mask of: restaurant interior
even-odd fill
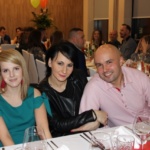
[[[36,129],[40,126],[33,126],[25,130],[23,142],[13,143],[10,135],[6,133],[6,126],[0,128],[11,142],[6,145],[4,137],[0,132],[0,150],[23,150],[27,149],[31,146],[35,150],[125,150],[126,147],[129,150],[150,150],[150,113],[149,109],[150,101],[149,95],[150,91],[150,81],[149,83],[150,72],[150,13],[149,9],[150,5],[150,0],[14,0],[0,0],[0,12],[1,16],[0,27],[4,26],[12,41],[16,35],[16,28],[19,27],[23,28],[28,27],[36,28],[35,19],[46,14],[52,23],[46,30],[46,39],[42,41],[42,33],[39,29],[40,35],[40,44],[44,45],[45,53],[41,53],[42,60],[35,58],[36,50],[34,54],[27,49],[22,49],[21,54],[19,52],[17,43],[11,44],[0,43],[1,45],[0,53],[4,56],[8,54],[4,52],[8,45],[17,50],[18,54],[11,50],[9,52],[15,54],[24,59],[27,66],[26,70],[29,74],[29,88],[33,90],[35,88],[45,93],[39,96],[38,94],[37,99],[41,100],[39,106],[34,106],[33,114],[41,116],[40,120],[33,115],[33,120],[27,117],[27,125],[29,120],[35,125],[43,125],[42,133],[37,133],[42,129]],[[131,35],[126,38],[132,38],[137,47],[132,54],[138,50],[138,60],[125,59],[120,49],[122,42],[127,41],[120,37],[122,24],[128,24],[131,28]],[[76,73],[79,76],[85,77],[86,83],[82,80],[74,80],[73,76],[75,63],[70,59],[72,51],[67,55],[66,45],[70,42],[79,52],[83,54],[87,75],[82,76],[82,72]],[[24,85],[23,77],[25,76],[23,70],[19,65],[13,68],[14,62],[8,61],[0,61],[0,68],[4,62],[7,69],[2,69],[6,72],[11,70],[21,70],[19,81],[18,86],[13,87],[11,84],[15,79],[9,80],[11,86],[7,89],[16,93],[8,98],[13,97],[18,97],[20,104],[12,102],[15,106],[12,112],[23,104],[21,89]],[[64,40],[68,40],[63,46],[66,48],[64,53],[58,51],[52,56],[49,50],[52,46],[47,47],[51,35],[55,30],[62,31]],[[85,45],[81,48],[72,43],[68,36],[69,30],[75,27],[83,29],[78,31],[82,35],[82,44]],[[97,99],[101,102],[95,103],[99,109],[81,110],[81,99],[88,99],[93,93],[93,100],[91,97],[90,102],[96,102],[95,99]],[[102,43],[96,47],[91,39],[92,33],[95,28],[102,32]],[[117,47],[107,44],[110,38],[110,32],[114,30],[118,32],[118,40],[121,44]],[[2,84],[4,73],[0,74],[0,91],[0,104],[5,101],[5,89],[8,83],[3,83],[5,86],[2,90]],[[147,46],[146,53],[142,52],[142,39],[139,47],[138,43],[144,35],[148,35],[149,43],[143,43]],[[126,78],[126,71],[119,68],[126,68],[133,72],[138,86],[132,81],[134,77]],[[79,119],[79,125],[74,128],[67,128],[65,125],[70,123],[73,127],[76,123],[73,122],[75,118]],[[98,60],[98,55],[103,55],[103,53],[114,57],[105,61],[105,57],[99,57],[103,59]],[[88,93],[85,89],[87,84],[91,84],[93,80],[95,84]],[[3,123],[2,117],[4,109],[0,105],[0,122]],[[47,120],[47,114],[49,120],[55,124],[51,130]],[[79,84],[77,88],[84,88],[79,91],[71,87],[74,84]],[[114,77],[118,81],[116,85],[108,79]],[[55,106],[61,108],[57,110],[63,117],[58,115],[56,110],[54,113],[50,111],[55,111]],[[39,109],[43,105],[42,113],[36,112],[35,109]],[[53,90],[56,95],[48,94],[49,90]],[[76,98],[80,99],[79,102],[69,102]],[[105,109],[107,107],[109,115],[101,109],[101,107]],[[97,97],[104,92],[104,97],[98,99]],[[111,123],[110,116],[118,123]],[[45,99],[47,99],[47,108],[43,104]],[[99,104],[106,100],[107,106]],[[21,126],[17,126],[15,133],[18,129],[22,132]],[[57,134],[57,128],[59,134],[51,138],[56,131]],[[118,109],[114,109],[115,105],[122,107]],[[27,98],[36,91],[28,95],[26,87]],[[47,131],[48,139],[46,137],[44,131]],[[57,62],[60,57],[63,61]],[[142,115],[138,112],[140,109],[143,114]],[[37,98],[32,95],[32,100]],[[56,98],[59,103],[54,103]],[[107,101],[107,95],[111,99]],[[11,122],[6,119],[8,125]],[[120,124],[126,122],[131,124]],[[32,133],[33,139],[29,137]],[[36,30],[33,29],[30,35]],[[31,37],[28,34],[28,41]],[[21,124],[24,129],[24,122]],[[63,68],[63,63],[67,65]],[[44,88],[42,83],[46,83]],[[80,117],[84,114],[85,118]],[[66,79],[61,81],[62,77]],[[25,116],[27,112],[22,113]],[[55,84],[52,79],[57,82]],[[100,85],[104,86],[100,89]],[[117,112],[121,111],[121,115]],[[7,46],[4,49],[3,45]],[[91,48],[94,44],[94,49]],[[54,72],[51,68],[54,67]],[[60,49],[62,43],[60,42]],[[85,102],[85,105],[83,107],[89,102]],[[55,66],[60,65],[58,68]],[[87,93],[84,95],[85,90]],[[103,121],[100,120],[104,117]],[[96,57],[98,61],[96,63]],[[58,69],[59,67],[64,69]],[[56,73],[56,79],[54,78]],[[46,78],[46,81],[42,80]],[[137,97],[137,103],[135,101]],[[29,45],[29,40],[27,44]],[[102,69],[107,71],[102,71]],[[56,90],[55,85],[57,85]],[[75,108],[76,106],[80,108]],[[29,112],[31,112],[31,107]],[[44,117],[41,115],[43,113]]]

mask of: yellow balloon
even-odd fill
[[[35,8],[37,8],[39,6],[40,2],[40,0],[31,0],[31,5]]]

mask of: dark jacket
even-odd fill
[[[76,55],[76,59],[74,61],[74,66],[76,69],[80,69],[87,75],[85,76],[89,76],[88,73],[88,71],[86,65],[85,55],[84,55],[83,51],[82,51],[75,46],[75,45],[70,42],[69,41],[70,46],[75,50],[76,54],[74,55]]]
[[[87,111],[79,115],[78,115],[81,97],[85,86],[87,82],[86,76],[82,74],[81,70],[78,70],[74,71],[70,78],[67,81],[66,89],[65,92],[60,93],[53,89],[48,83],[48,78],[46,78],[41,82],[39,86],[41,91],[45,92],[49,98],[49,101],[52,113],[52,116],[48,115],[49,124],[50,130],[52,134],[53,137],[61,136],[71,134],[71,129],[74,129],[80,127],[80,126],[89,122],[95,121],[95,119],[93,117],[93,110]]]

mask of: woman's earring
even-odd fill
[[[4,91],[6,84],[4,80],[2,80],[1,83],[1,89],[4,93]]]
[[[23,85],[23,78],[21,81],[21,85]]]

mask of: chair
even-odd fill
[[[92,68],[89,67],[88,70],[89,68],[90,76],[93,76],[96,72],[96,70]]]
[[[35,55],[31,54],[24,50],[22,50],[23,56],[26,62],[29,75],[30,81],[30,83],[39,83],[39,78],[37,70],[35,61],[34,56]]]
[[[16,44],[1,44],[1,50],[14,49],[16,48]]]
[[[37,70],[38,72],[39,78],[39,82],[44,79],[46,70],[45,62],[39,61],[41,60],[36,59]]]

